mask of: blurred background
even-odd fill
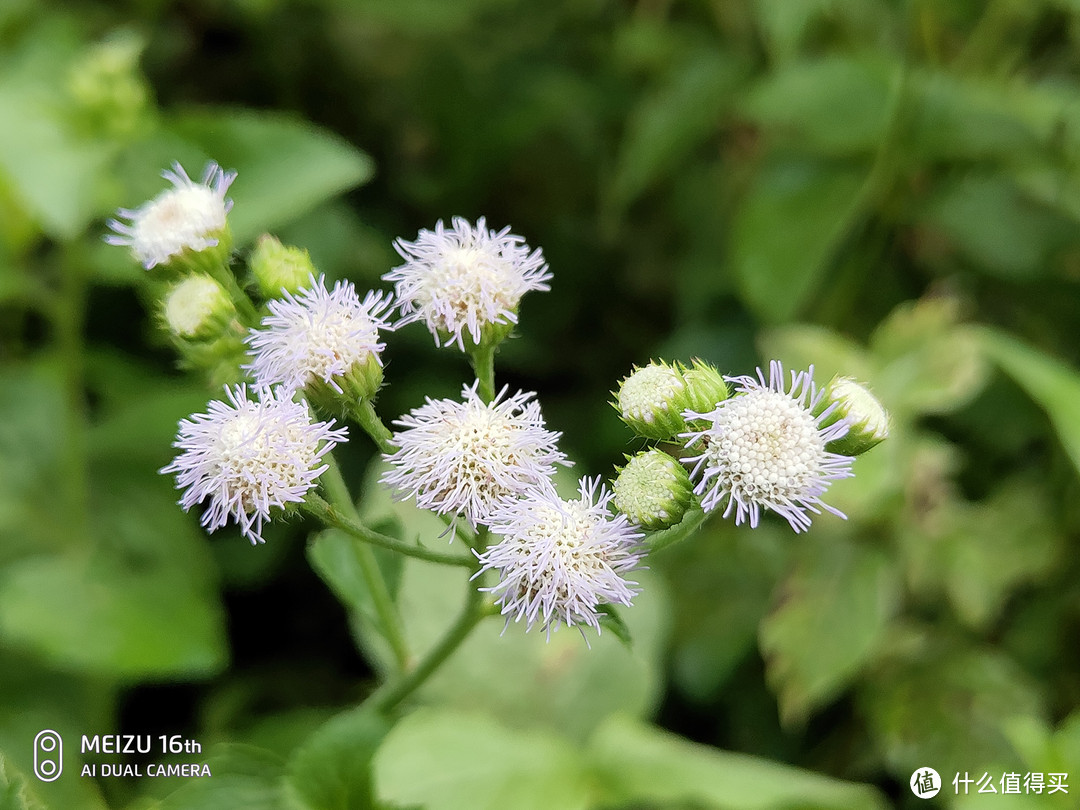
[[[753,532],[720,520],[649,561],[646,593],[625,616],[637,640],[633,652],[606,638],[590,653],[576,636],[484,639],[424,695],[429,705],[488,710],[507,734],[539,728],[577,746],[617,713],[680,735],[678,762],[732,751],[874,787],[852,799],[701,792],[657,791],[606,798],[611,808],[918,806],[907,781],[915,767],[934,766],[947,782],[938,806],[1067,807],[1069,796],[954,796],[952,774],[1069,773],[1080,794],[1080,487],[1080,4],[1075,0],[357,0],[126,0],[119,2],[4,0],[0,5],[0,745],[0,807],[19,808],[19,784],[48,807],[241,807],[225,780],[164,800],[179,781],[68,779],[28,786],[35,732],[184,734],[204,742],[248,743],[294,773],[298,745],[369,691],[381,663],[363,629],[365,604],[298,520],[272,527],[258,549],[229,529],[207,538],[162,475],[177,422],[221,390],[178,367],[138,264],[101,240],[108,215],[158,194],[161,170],[178,159],[194,177],[210,158],[239,172],[230,219],[241,258],[263,231],[308,249],[320,271],[370,289],[398,262],[391,243],[456,215],[511,227],[550,261],[553,291],[526,296],[516,337],[499,352],[498,380],[536,392],[580,474],[605,474],[638,448],[607,401],[633,363],[701,357],[736,375],[770,358],[866,380],[893,415],[893,435],[829,492],[849,521],[824,517],[800,537],[774,519]],[[391,335],[380,412],[388,421],[431,396],[455,396],[469,368],[416,325]],[[354,440],[343,460],[374,521],[415,525],[370,483],[370,449]],[[399,598],[419,639],[425,606],[408,599],[436,587],[403,575]],[[424,804],[389,772],[376,773],[382,802]],[[304,807],[365,807],[367,799],[319,802]]]

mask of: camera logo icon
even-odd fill
[[[51,782],[55,780],[61,775],[63,768],[63,744],[61,736],[55,731],[47,729],[39,732],[34,739],[34,773],[40,781]]]

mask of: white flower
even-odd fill
[[[109,220],[108,225],[115,232],[104,237],[109,244],[128,246],[147,270],[164,263],[187,250],[198,252],[217,246],[226,225],[226,217],[233,203],[225,197],[227,190],[238,174],[234,171],[227,172],[211,161],[207,166],[200,182],[193,182],[179,163],[174,163],[171,170],[166,170],[161,174],[174,185],[135,210],[119,209],[118,216],[131,221],[127,223],[115,219]]]
[[[165,323],[172,334],[185,339],[204,336],[214,331],[216,327],[223,327],[234,311],[233,304],[224,288],[212,278],[204,274],[196,273],[184,278],[173,286],[164,297],[162,312]]]
[[[404,429],[395,433],[390,443],[399,449],[385,457],[393,467],[381,478],[402,499],[413,497],[419,507],[445,514],[462,514],[474,526],[487,523],[492,507],[503,498],[518,496],[535,488],[550,489],[556,463],[567,464],[565,455],[556,449],[560,433],[547,430],[533,393],[519,392],[506,398],[507,387],[488,405],[477,395],[477,383],[462,390],[463,402],[431,399],[394,423]]]
[[[734,510],[736,525],[748,520],[752,528],[758,525],[762,506],[782,515],[796,532],[807,529],[812,523],[807,511],[820,514],[819,506],[843,518],[844,514],[820,501],[832,480],[851,477],[852,459],[826,450],[825,444],[845,435],[849,427],[843,420],[824,427],[835,407],[826,408],[817,416],[813,415],[824,394],[812,382],[813,367],[804,372],[792,372],[790,386],[785,390],[783,369],[779,361],[771,361],[768,383],[759,368],[757,378],[746,376],[725,378],[736,385],[736,395],[720,403],[710,413],[684,412],[686,420],[702,419],[710,425],[680,435],[687,439],[687,449],[698,445],[701,454],[683,460],[693,466],[692,474],[705,511],[713,511],[724,503],[724,518]]]
[[[273,509],[300,502],[328,466],[316,464],[335,444],[346,440],[345,428],[333,429],[333,422],[312,422],[306,403],[293,402],[285,389],[260,389],[256,400],[249,400],[246,387],[225,388],[229,402],[210,401],[207,412],[181,421],[175,446],[182,451],[161,473],[177,473],[177,488],[186,490],[178,503],[186,510],[209,499],[201,522],[210,532],[222,527],[231,516],[252,543],[262,542],[262,525]]]
[[[482,589],[498,596],[496,600],[508,622],[526,620],[528,630],[536,623],[549,633],[560,622],[569,626],[587,624],[599,629],[599,605],[616,603],[630,605],[638,584],[623,577],[637,565],[643,553],[639,543],[643,535],[624,515],[612,516],[608,505],[613,495],[595,479],[582,479],[579,485],[580,499],[565,501],[550,491],[530,493],[527,497],[502,506],[491,522],[491,530],[505,539],[478,555],[482,571],[497,570],[501,576],[498,585]]]
[[[380,354],[386,346],[379,339],[379,330],[389,328],[385,315],[392,302],[381,293],[369,292],[361,302],[351,281],[338,281],[328,293],[322,275],[317,279],[312,276],[307,287],[295,296],[285,290],[284,298],[271,300],[268,305],[271,314],[262,319],[263,330],[253,331],[245,340],[252,348],[252,361],[246,367],[259,385],[283,384],[291,392],[312,382],[324,382],[339,394],[343,393],[339,380],[351,372],[363,373],[369,364],[381,367]]]
[[[447,230],[440,219],[433,231],[421,230],[415,242],[398,239],[394,247],[406,262],[383,276],[385,280],[394,282],[403,323],[424,321],[437,342],[447,346],[455,343],[464,351],[463,333],[467,332],[474,346],[480,344],[484,326],[508,328],[517,322],[517,312],[522,295],[531,290],[549,290],[546,283],[551,277],[540,249],[531,252],[521,237],[509,233],[509,226],[498,232],[489,230],[481,217],[474,228],[464,218],[454,217],[452,229]]]

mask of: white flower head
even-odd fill
[[[162,317],[167,328],[175,336],[185,339],[204,337],[223,330],[236,310],[227,292],[216,280],[205,274],[195,273],[185,277],[171,287],[164,297],[162,304]]]
[[[333,422],[313,422],[306,403],[294,402],[285,389],[258,389],[257,399],[250,399],[245,385],[226,389],[228,402],[211,401],[206,412],[180,421],[175,447],[183,451],[160,473],[176,473],[177,488],[185,490],[179,502],[186,511],[197,504],[209,501],[200,523],[210,531],[223,527],[231,516],[253,544],[264,542],[261,536],[264,521],[269,520],[272,509],[301,502],[328,466],[318,462],[335,444],[346,440],[346,429],[333,427]]]
[[[487,523],[492,509],[500,501],[536,489],[553,489],[549,478],[555,473],[555,464],[568,464],[565,455],[556,448],[561,433],[547,430],[538,403],[531,392],[519,392],[508,397],[506,386],[488,405],[478,396],[476,383],[462,389],[462,401],[426,398],[426,403],[393,423],[401,427],[390,441],[398,450],[385,456],[392,467],[380,480],[393,488],[398,499],[414,498],[417,506],[444,514],[462,514],[473,527]]]
[[[578,500],[562,500],[553,492],[535,492],[502,507],[491,522],[491,530],[504,538],[478,556],[483,570],[498,570],[501,579],[496,586],[481,589],[494,594],[508,622],[525,620],[527,631],[537,624],[549,633],[559,625],[589,625],[599,630],[600,604],[629,604],[639,588],[624,576],[636,567],[642,556],[641,533],[624,515],[612,515],[609,506],[612,494],[595,479],[581,479]]]
[[[268,302],[270,313],[262,321],[263,329],[252,331],[246,339],[251,348],[251,362],[245,366],[252,374],[257,384],[265,386],[281,384],[290,392],[313,383],[324,383],[339,394],[344,393],[340,382],[349,377],[351,393],[369,396],[374,393],[381,381],[381,353],[386,345],[379,340],[379,331],[390,327],[385,314],[392,303],[382,292],[368,292],[362,301],[351,282],[339,280],[329,292],[321,275],[310,277],[308,286],[295,295],[285,290],[283,298]]]
[[[509,227],[497,232],[488,229],[482,216],[473,228],[464,218],[455,217],[449,231],[439,220],[434,231],[422,230],[413,243],[398,238],[394,247],[406,262],[383,276],[385,280],[394,282],[403,324],[419,320],[425,323],[439,345],[457,344],[463,352],[466,348],[463,335],[468,335],[474,345],[481,344],[486,326],[494,336],[502,337],[516,321],[521,298],[528,291],[550,289],[546,282],[552,278],[540,249],[531,251],[520,236],[511,234]]]
[[[112,219],[107,223],[114,232],[104,237],[109,244],[128,246],[136,257],[148,270],[189,250],[197,253],[218,246],[225,233],[227,215],[233,203],[224,196],[237,175],[235,171],[226,172],[217,163],[211,162],[207,166],[199,182],[192,181],[180,164],[176,163],[161,174],[174,186],[136,209],[119,209],[118,216],[131,222]]]
[[[715,409],[706,413],[687,411],[683,416],[689,420],[704,420],[708,426],[682,434],[688,449],[697,446],[700,454],[683,460],[693,465],[692,474],[704,510],[713,511],[723,504],[725,518],[735,511],[736,525],[748,520],[752,528],[757,526],[762,507],[778,512],[797,533],[810,527],[809,511],[819,515],[821,507],[843,518],[843,514],[820,500],[833,480],[851,477],[852,458],[825,450],[826,444],[845,435],[849,427],[844,420],[825,425],[835,408],[831,406],[814,415],[825,393],[812,382],[813,369],[791,374],[790,385],[785,387],[783,368],[778,361],[771,361],[768,382],[759,368],[756,377],[745,376],[725,378],[736,385],[736,395],[719,403]]]

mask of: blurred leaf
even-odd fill
[[[1065,450],[1076,469],[1080,472],[1080,374],[1060,361],[1028,346],[1005,332],[985,327],[976,333],[979,347],[1025,390],[1047,413]]]
[[[986,364],[977,338],[971,329],[959,325],[958,302],[948,298],[927,298],[901,304],[877,328],[871,338],[870,347],[879,368],[874,380],[876,394],[898,417],[923,413],[949,413],[967,403],[981,390],[986,378]]]
[[[732,269],[739,283],[744,303],[759,317],[768,322],[788,321],[798,313],[826,280],[834,252],[852,224],[859,209],[859,195],[867,172],[861,169],[806,161],[776,160],[763,167],[737,213],[732,227],[730,260]]]
[[[883,798],[870,786],[846,782],[768,760],[700,745],[628,718],[615,715],[598,729],[589,746],[588,759],[598,771],[603,785],[614,796],[602,806],[669,806],[676,803],[709,810],[780,810],[784,808],[857,808],[871,810],[888,807]]]
[[[1019,758],[1005,736],[1011,720],[1018,716],[1043,714],[1037,688],[1011,659],[990,647],[976,647],[955,637],[936,636],[929,632],[914,631],[893,636],[888,659],[883,659],[874,673],[860,683],[860,706],[893,774],[906,780],[914,769],[931,762],[939,773],[950,774],[976,768],[1019,767]]]
[[[223,666],[227,655],[221,631],[221,618],[216,607],[184,578],[164,570],[144,572],[104,560],[88,561],[75,558],[45,557],[25,560],[8,566],[0,578],[0,630],[9,643],[31,648],[59,666],[80,668],[122,679],[172,675],[198,676],[215,672]]]
[[[955,242],[958,249],[981,270],[1004,278],[1021,279],[1048,273],[1053,253],[1075,238],[1071,223],[1022,195],[1011,181],[999,175],[981,175],[969,174],[957,180],[944,182],[926,207],[924,222],[939,229]]]
[[[513,731],[484,716],[443,709],[419,709],[398,723],[375,755],[374,765],[375,787],[380,801],[406,806],[422,806],[428,810],[551,810],[571,810],[588,807],[589,786],[581,756],[568,742],[550,733],[538,731]]]
[[[295,220],[328,199],[367,181],[374,171],[370,158],[336,136],[287,115],[246,110],[218,111],[191,111],[179,116],[171,124],[175,132],[199,146],[224,168],[237,170],[239,176],[229,192],[236,205],[228,216],[236,244],[244,244],[260,234]]]
[[[815,709],[832,698],[863,669],[880,649],[888,623],[898,608],[899,592],[894,562],[879,550],[864,547],[818,530],[802,540],[796,568],[780,586],[779,606],[761,623],[760,640],[770,682],[777,694],[784,723],[802,722]]]
[[[618,210],[628,206],[653,184],[666,176],[694,149],[711,135],[716,134],[721,115],[743,74],[739,64],[722,53],[697,48],[676,69],[666,83],[644,99],[631,115],[616,163],[611,193],[613,204]]]
[[[47,810],[47,806],[37,797],[33,793],[25,776],[17,772],[12,764],[0,752],[0,810]]]
[[[349,710],[333,718],[320,728],[293,753],[288,766],[288,782],[309,810],[354,810],[373,807],[371,763],[373,755],[389,729],[387,721],[361,708]]]
[[[216,747],[207,760],[212,776],[190,779],[165,799],[154,805],[154,810],[295,810],[297,805],[283,792],[281,779],[283,764],[279,758],[268,752],[249,746],[232,744]]]
[[[852,20],[857,14],[867,14],[876,18],[884,17],[884,10],[879,4],[865,0],[752,0],[751,8],[773,60],[782,63],[795,57],[803,43],[822,21]]]
[[[865,349],[849,338],[827,328],[806,324],[796,324],[773,327],[762,332],[758,340],[763,357],[780,359],[787,369],[800,370],[815,366],[815,381],[823,385],[836,375],[853,377],[861,381],[869,381],[872,375],[873,363]]]
[[[891,87],[896,81],[897,67],[881,60],[835,56],[829,56],[815,61],[793,62],[768,75],[752,89],[741,111],[765,131],[767,137],[819,155],[869,154],[876,149],[884,134],[889,113]]]

